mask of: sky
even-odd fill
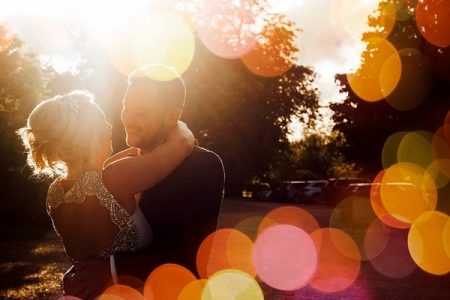
[[[298,64],[313,68],[318,75],[315,83],[320,93],[322,120],[318,125],[318,131],[329,132],[333,125],[331,117],[332,112],[325,107],[332,102],[342,102],[346,96],[340,93],[338,84],[334,80],[335,74],[348,73],[358,68],[361,52],[366,48],[361,39],[362,34],[368,30],[367,20],[377,7],[379,0],[268,0],[275,12],[283,13],[301,29],[296,42],[299,49]],[[124,17],[136,17],[142,11],[142,7],[151,5],[155,10],[165,5],[166,1],[158,0],[51,0],[13,0],[15,1],[0,1],[0,24],[3,23],[25,41],[31,50],[37,52],[44,61],[50,61],[58,71],[64,71],[74,67],[79,59],[71,33],[63,29],[67,26],[75,24],[84,28],[100,43],[112,33],[111,24],[119,24]],[[294,121],[291,126],[292,134],[289,139],[294,140],[302,137],[303,133],[302,125],[298,121]],[[41,26],[29,25],[33,19],[39,19]],[[45,39],[52,35],[54,39]]]
[[[315,82],[320,92],[321,103],[325,106],[332,102],[342,102],[347,97],[339,92],[339,86],[334,79],[335,74],[346,74],[359,68],[361,52],[365,50],[365,45],[361,40],[362,34],[369,29],[367,22],[368,18],[377,8],[379,1],[374,0],[271,0],[272,8],[284,14],[302,30],[299,34],[297,40],[297,45],[300,50],[298,60],[298,64],[312,67],[319,76]],[[318,130],[326,133],[330,131],[333,125],[331,118],[332,112],[325,107],[320,110],[323,115],[322,121],[318,125]],[[292,131],[291,140],[299,139],[303,134],[302,126],[298,121],[294,121],[291,126]]]

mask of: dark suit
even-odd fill
[[[153,241],[150,246],[137,252],[119,253],[115,255],[118,275],[131,275],[144,280],[153,269],[164,263],[175,263],[185,266],[197,275],[196,264],[196,252],[201,242],[207,235],[216,230],[218,218],[223,199],[224,171],[221,160],[215,153],[199,147],[195,147],[192,153],[173,173],[160,183],[142,194],[140,206],[153,231]]]

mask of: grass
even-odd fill
[[[69,259],[65,254],[62,244],[59,238],[52,230],[48,231],[38,230],[31,228],[22,229],[1,227],[0,232],[3,238],[0,244],[0,299],[57,299],[62,297],[62,290],[60,286],[61,279],[65,271],[70,265]]]

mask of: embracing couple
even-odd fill
[[[164,263],[177,263],[196,273],[196,251],[205,237],[216,229],[223,196],[224,172],[221,160],[215,153],[196,146],[194,135],[185,124],[179,121],[186,97],[185,83],[172,67],[160,65],[152,65],[130,73],[121,116],[126,132],[126,141],[129,148],[112,156],[111,125],[106,121],[104,113],[94,101],[94,97],[89,92],[75,91],[43,101],[30,113],[26,127],[18,130],[28,154],[27,160],[36,175],[57,176],[49,188],[47,196],[47,210],[52,220],[55,230],[61,238],[72,265],[64,276],[63,283],[65,294],[86,299],[94,299],[107,287],[115,283],[127,284],[126,278],[134,278],[138,282],[143,283],[152,270]],[[157,81],[144,76],[149,71],[173,72],[175,79],[170,81]]]

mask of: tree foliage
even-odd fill
[[[259,68],[264,68],[264,64],[275,64],[280,67],[293,66],[286,72],[276,77],[261,77],[251,72],[240,59],[231,60],[218,57],[209,51],[198,40],[194,61],[184,76],[188,87],[187,102],[183,118],[194,130],[198,137],[201,145],[217,152],[223,159],[227,178],[226,187],[228,194],[237,194],[244,183],[255,177],[263,176],[283,157],[283,153],[289,148],[288,135],[288,126],[294,116],[298,116],[305,122],[312,126],[315,119],[318,103],[317,93],[312,84],[315,75],[311,69],[296,65],[298,50],[295,42],[299,29],[282,15],[270,12],[268,1],[260,0],[253,3],[255,15],[264,17],[264,28],[257,39],[258,43],[254,49]],[[266,61],[261,61],[259,55],[266,57]],[[244,56],[243,62],[249,57]]]
[[[290,180],[304,180],[333,178],[352,177],[359,175],[360,171],[354,163],[347,161],[343,154],[343,152],[348,145],[344,136],[341,132],[334,131],[329,135],[313,132],[308,133],[302,140],[292,143],[289,149],[285,154],[284,159],[279,160],[277,165],[268,176],[271,181]]]
[[[345,75],[339,75],[338,79],[342,84],[342,91],[349,95],[346,101],[340,104],[334,104],[330,107],[335,111],[333,118],[336,124],[335,129],[342,131],[348,140],[349,146],[345,151],[346,157],[351,158],[369,174],[374,175],[382,169],[381,160],[381,154],[384,143],[389,136],[398,131],[427,130],[433,132],[443,124],[447,112],[450,108],[450,75],[450,48],[439,48],[428,43],[421,35],[416,25],[414,17],[408,17],[402,16],[395,23],[393,29],[387,38],[398,50],[407,48],[416,49],[426,57],[426,62],[432,70],[432,88],[422,103],[413,109],[406,111],[400,111],[395,109],[384,100],[373,103],[369,103],[359,98],[352,90]],[[377,35],[375,25],[381,23],[377,19],[383,16],[383,3],[381,3],[377,14],[369,20],[373,30],[365,34],[364,38],[369,38]],[[410,13],[412,10],[399,8],[396,15]],[[366,52],[362,54],[362,60],[370,59],[370,53]],[[400,80],[404,80],[407,75],[404,71]],[[413,87],[411,81],[408,86]],[[406,1],[403,5],[409,5]],[[392,92],[396,93],[398,88]],[[401,4],[396,2],[397,6]]]
[[[17,129],[25,125],[27,116],[38,102],[47,94],[47,82],[50,75],[42,67],[36,56],[25,52],[22,47],[23,43],[16,38],[7,36],[5,30],[0,30],[0,45],[4,45],[0,49],[0,94],[0,138],[2,142],[0,146],[0,154],[2,158],[0,162],[1,193],[0,218],[3,222],[16,222],[20,224],[41,223],[47,223],[44,211],[45,206],[43,200],[45,193],[45,186],[41,184],[30,184],[25,167],[25,160],[24,149],[15,133]]]
[[[274,78],[262,78],[253,74],[238,60],[232,61],[219,58],[211,54],[204,49],[198,49],[196,58],[185,77],[188,88],[188,95],[186,107],[183,117],[191,126],[197,134],[200,144],[215,151],[223,158],[226,170],[229,191],[235,191],[244,183],[254,176],[266,172],[272,163],[280,158],[280,154],[288,147],[288,126],[292,117],[315,106],[317,102],[316,94],[309,87],[313,75],[311,71],[303,67],[296,66],[280,77]]]

